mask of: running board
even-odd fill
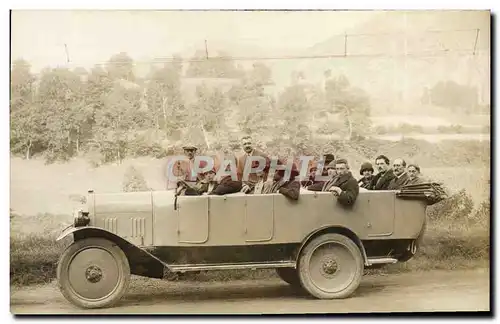
[[[172,272],[186,272],[195,271],[218,270],[232,270],[249,269],[254,270],[258,269],[279,268],[283,268],[288,267],[295,268],[296,264],[294,261],[283,261],[281,262],[273,262],[251,263],[245,263],[223,264],[195,264],[173,265],[169,265],[169,267]]]
[[[390,264],[397,263],[398,261],[397,259],[391,258],[368,258],[367,263],[368,266],[376,264]]]

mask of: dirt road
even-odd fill
[[[128,292],[117,306],[109,309],[93,310],[84,310],[76,308],[64,299],[58,290],[55,283],[43,286],[17,289],[11,288],[11,312],[15,314],[95,313],[178,314],[196,313],[200,314],[257,313],[326,313],[436,311],[489,311],[489,272],[487,268],[467,271],[435,271],[388,275],[366,275],[356,294],[349,299],[339,300],[315,300],[297,291],[278,279],[255,281],[243,281],[207,283],[183,282],[177,283],[139,278],[133,278]]]

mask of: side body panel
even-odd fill
[[[393,191],[378,191],[360,192],[356,203],[350,209],[340,205],[331,193],[302,191],[298,201],[290,200],[280,194],[258,195],[233,194],[225,196],[179,196],[175,205],[173,191],[154,191],[116,194],[99,194],[94,197],[95,212],[92,219],[92,225],[100,227],[117,234],[139,246],[182,246],[186,247],[207,246],[231,246],[300,243],[311,233],[323,228],[333,226],[345,227],[353,232],[362,240],[409,239],[416,238],[420,232],[425,218],[425,204],[419,201],[399,199]]]

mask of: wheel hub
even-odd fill
[[[113,255],[106,250],[98,247],[91,247],[78,252],[72,259],[68,267],[68,282],[75,295],[82,299],[97,300],[102,299],[111,294],[117,288],[121,278],[121,274],[119,266]]]
[[[85,274],[87,280],[92,283],[96,283],[100,281],[102,278],[102,270],[98,267],[94,265],[87,267]]]
[[[348,248],[344,245],[332,242],[328,242],[319,246],[313,251],[309,261],[309,271],[312,283],[314,285],[320,290],[331,293],[341,291],[347,287],[355,276],[356,268],[356,261]]]
[[[338,268],[338,265],[336,261],[332,259],[331,259],[323,261],[322,270],[325,274],[329,275],[333,275],[337,272]]]

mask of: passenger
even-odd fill
[[[198,191],[207,183],[207,172],[201,173],[196,173],[194,166],[194,161],[190,160],[188,161],[179,161],[185,175],[178,180],[177,185],[177,195],[181,196],[184,195],[190,196],[195,195],[199,195]],[[206,168],[207,162],[203,160],[199,160],[199,168]],[[194,160],[194,155],[191,155],[192,159]]]
[[[372,164],[369,162],[365,162],[367,163],[363,163],[360,170],[360,175],[363,176],[359,179],[358,184],[360,188],[368,188],[373,177],[374,170]]]
[[[231,174],[224,174],[223,176],[222,174],[213,188],[213,190],[208,192],[209,195],[224,195],[228,194],[237,193],[241,191],[242,187],[242,182],[237,179],[233,181]],[[226,167],[225,172],[230,171],[232,165],[228,164]],[[215,171],[221,167],[220,163],[216,163]]]
[[[188,185],[191,186],[195,186],[198,182],[202,180],[202,175],[196,173],[194,165],[195,158],[198,148],[195,145],[189,144],[183,146],[184,153],[189,160],[180,160],[176,162],[173,168],[173,174]],[[203,166],[204,161],[200,161],[200,167],[204,167]]]
[[[324,175],[329,177],[329,181],[320,181],[312,185],[307,187],[307,190],[314,191],[328,191],[328,190],[334,182],[337,174],[335,170],[335,161],[331,161],[328,165],[327,164],[323,171],[327,173],[328,174]]]
[[[266,162],[270,160],[268,156],[264,153],[254,148],[253,145],[251,136],[243,136],[241,144],[242,142],[243,153],[237,160],[237,174],[239,180],[243,180],[244,173],[247,157],[252,156],[260,156],[265,158]],[[252,187],[257,183],[258,177],[255,172],[250,172],[247,181],[243,181],[244,186],[246,184]]]
[[[332,164],[335,160],[335,158],[333,154],[328,154],[330,153],[326,154],[325,154],[318,164],[322,164],[323,165],[322,176],[328,176],[329,174],[329,172],[327,166],[331,164],[334,166],[331,168],[335,175],[335,168],[334,163]],[[330,171],[330,175],[332,172],[332,171]]]
[[[216,178],[216,169],[215,167],[203,174],[203,179],[198,182],[195,186],[186,186],[184,182],[185,191],[184,195],[188,196],[205,195],[223,195],[240,192],[242,185],[241,181],[233,180],[230,175],[223,175],[218,181]],[[226,167],[226,171],[229,171],[230,166],[229,165]]]
[[[392,169],[390,167],[390,162],[388,158],[384,155],[380,155],[375,159],[375,163],[379,172],[373,177],[368,189],[371,190],[387,190],[390,183],[395,176]]]
[[[200,178],[201,178],[194,186],[186,185],[186,183],[181,183],[184,187],[184,195],[189,196],[195,196],[210,193],[214,188],[217,184],[217,181],[215,179],[216,172],[214,168],[202,174]]]
[[[262,171],[260,171],[256,172],[257,177],[257,181],[255,184],[249,183],[243,184],[242,187],[241,192],[249,194],[260,194],[264,193],[264,189],[267,181],[269,169],[270,167],[270,163],[268,162]],[[258,166],[253,166],[256,167]]]
[[[305,188],[306,188],[319,182],[315,180],[316,176],[317,168],[316,163],[312,163],[314,164],[309,168],[308,173],[308,174],[305,179],[301,181],[301,186]]]
[[[329,153],[323,156],[324,164],[327,165],[334,161],[335,159],[334,155]]]
[[[400,188],[406,184],[409,178],[408,174],[406,171],[406,161],[400,158],[396,159],[395,159],[393,163],[393,167],[395,178],[393,178],[389,184],[387,189],[390,190],[399,190]]]
[[[409,164],[407,169],[408,175],[408,180],[406,184],[407,185],[411,185],[420,184],[426,182],[421,176],[420,171],[420,167],[416,164]]]
[[[299,173],[294,163],[291,172],[290,177],[287,181],[284,177],[285,175],[285,170],[276,170],[274,174],[272,183],[268,183],[265,185],[264,192],[265,194],[274,193],[280,193],[286,197],[294,200],[298,200],[300,193],[300,183],[295,178]]]
[[[355,202],[358,196],[359,192],[359,186],[357,181],[349,170],[349,166],[346,159],[339,159],[335,162],[337,174],[331,186],[327,190],[333,193],[338,197],[338,202],[345,206],[352,206]]]

